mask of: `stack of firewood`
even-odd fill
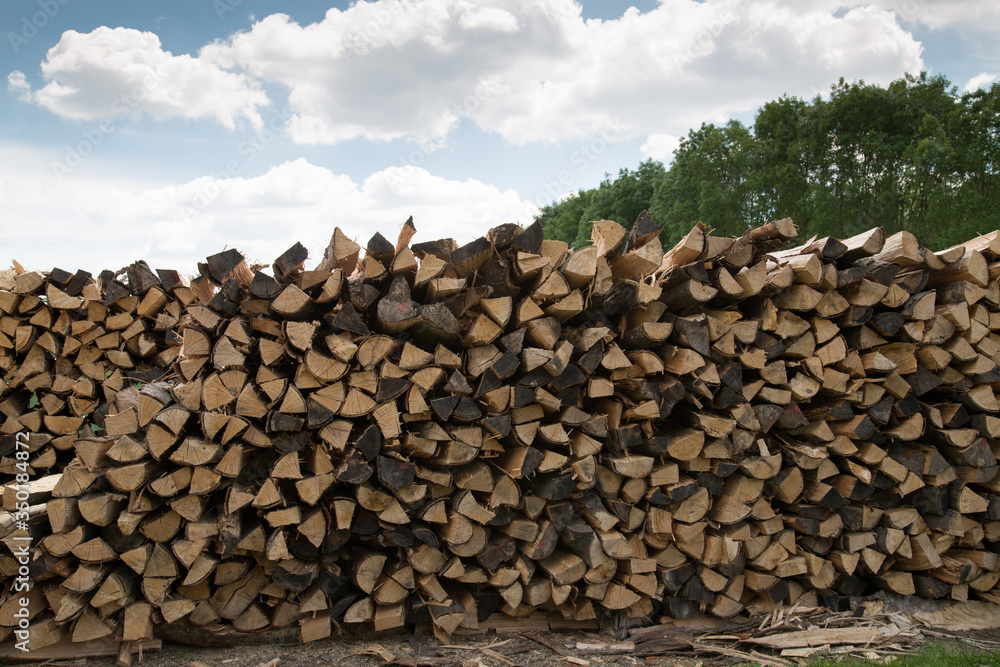
[[[908,233],[874,230],[846,240],[816,239],[788,249],[796,230],[790,220],[773,221],[736,239],[713,237],[700,224],[665,254],[655,225],[643,214],[630,231],[611,221],[594,222],[593,244],[578,250],[542,237],[540,226],[505,225],[460,248],[451,239],[410,245],[415,228],[407,221],[395,245],[376,233],[364,249],[337,229],[317,268],[306,270],[307,251],[298,243],[275,260],[267,273],[232,249],[207,258],[192,281],[138,262],[119,273],[18,272],[13,290],[0,292],[0,479],[6,486],[0,516],[0,640],[11,637],[27,595],[34,647],[113,635],[129,641],[150,637],[156,624],[252,632],[299,626],[303,642],[329,636],[335,623],[373,623],[378,630],[427,621],[443,636],[498,613],[519,617],[544,609],[576,620],[764,612],[792,602],[837,607],[847,598],[880,589],[935,598],[1000,600],[1000,402],[1000,232],[934,254]],[[31,592],[14,592],[21,519],[30,527]],[[16,458],[18,434],[28,434],[29,460]],[[18,499],[18,472],[30,478],[28,500]]]

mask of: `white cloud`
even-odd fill
[[[16,70],[7,75],[8,84],[7,88],[10,93],[16,95],[22,101],[30,101],[30,87],[23,72]]]
[[[999,79],[997,73],[983,72],[969,79],[962,91],[966,93],[982,88],[986,88]]]
[[[1000,7],[997,3],[985,0],[867,0],[872,4],[891,10],[903,23],[921,24],[933,29],[956,26],[967,28],[987,29],[995,33],[1000,26]]]
[[[644,157],[654,159],[666,163],[672,162],[674,151],[679,147],[681,139],[679,136],[668,134],[655,134],[649,136],[646,141],[640,148],[640,150]]]
[[[786,0],[749,3],[733,0],[666,0],[646,14],[631,8],[616,20],[582,20],[580,6],[571,0],[491,0],[473,3],[467,0],[379,1],[358,3],[345,10],[330,9],[322,21],[301,26],[282,13],[268,16],[248,30],[202,48],[199,58],[290,89],[290,136],[299,143],[333,143],[354,138],[385,140],[403,137],[440,143],[465,118],[515,144],[558,141],[593,136],[611,125],[623,128],[620,139],[661,135],[679,135],[700,122],[750,110],[781,94],[813,96],[841,77],[883,84],[923,67],[920,44],[900,26],[892,10],[866,5],[847,9],[828,1],[824,6]]]
[[[110,28],[101,26],[89,33],[66,31],[56,45],[49,50],[40,67],[46,84],[29,95],[33,102],[65,118],[84,120],[129,116],[136,118],[146,113],[158,120],[180,117],[189,119],[212,118],[231,130],[242,119],[259,128],[261,121],[258,109],[270,103],[257,82],[244,74],[224,71],[215,65],[189,55],[175,55],[163,50],[157,34],[125,28]],[[25,81],[21,92],[27,96],[29,90]]]
[[[615,20],[584,20],[575,0],[378,0],[356,3],[344,10],[330,9],[320,22],[300,26],[284,13],[267,16],[245,31],[205,46],[196,57],[165,52],[156,34],[129,29],[100,27],[87,34],[67,31],[41,64],[46,85],[32,93],[23,80],[16,92],[66,118],[93,119],[122,112],[160,118],[212,118],[231,128],[242,119],[260,127],[260,108],[270,103],[261,86],[265,81],[288,89],[291,114],[286,127],[292,140],[305,144],[330,144],[359,138],[373,140],[412,139],[438,148],[464,119],[515,144],[576,140],[619,128],[617,140],[683,134],[691,126],[752,110],[763,102],[783,94],[813,96],[841,76],[880,84],[923,68],[920,44],[899,23],[902,10],[887,0],[843,5],[832,0],[811,3],[771,0],[749,3],[733,0],[667,0],[644,14],[631,7]]]
[[[143,258],[155,268],[173,268],[185,273],[196,273],[196,262],[227,247],[236,247],[252,260],[268,263],[299,240],[311,251],[310,267],[318,263],[335,225],[364,244],[377,230],[392,241],[406,217],[413,215],[418,232],[417,241],[448,237],[467,243],[495,225],[510,222],[531,223],[538,210],[515,193],[473,180],[458,181],[442,178],[415,167],[391,167],[372,174],[361,183],[301,159],[277,165],[261,176],[225,178],[207,176],[173,186],[75,175],[60,180],[52,177],[35,152],[6,146],[3,151],[13,159],[0,165],[0,197],[5,203],[5,217],[11,220],[31,221],[31,225],[0,227],[0,243],[6,256],[34,269],[116,269]]]
[[[469,3],[464,7],[459,16],[459,24],[463,29],[471,31],[478,30],[512,33],[519,29],[519,23],[515,15],[506,10],[494,7],[478,8]]]

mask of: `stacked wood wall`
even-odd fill
[[[32,646],[108,636],[142,640],[159,624],[254,631],[298,626],[303,641],[329,636],[335,623],[373,623],[378,630],[428,620],[442,636],[498,613],[519,617],[544,608],[577,620],[760,612],[784,603],[842,605],[845,599],[880,589],[935,598],[998,600],[1000,573],[1000,366],[1000,234],[932,254],[906,231],[887,238],[880,228],[846,240],[812,239],[792,248],[792,221],[775,221],[735,239],[713,237],[700,225],[666,253],[647,215],[629,233],[611,221],[596,222],[591,246],[576,250],[542,237],[539,226],[502,226],[462,248],[449,240],[413,244],[409,221],[393,244],[377,233],[363,249],[337,229],[316,269],[303,270],[307,250],[296,244],[263,271],[232,249],[207,258],[192,281],[138,262],[119,273],[20,272],[0,295],[0,481],[6,484],[0,521],[0,640],[12,636],[24,593],[14,592],[23,519],[29,526]],[[30,481],[28,497],[18,499],[18,472]],[[18,434],[27,434],[28,454],[18,454]]]

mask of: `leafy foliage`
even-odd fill
[[[666,171],[661,162],[649,160],[640,164],[637,170],[621,169],[615,182],[606,178],[598,188],[582,192],[561,202],[543,208],[539,218],[546,237],[564,240],[574,247],[579,247],[589,242],[591,230],[590,220],[609,219],[630,227],[641,212],[647,209],[654,196],[655,184],[665,177]]]
[[[927,644],[915,653],[899,656],[893,659],[871,661],[852,657],[824,656],[812,658],[806,663],[807,667],[868,667],[872,665],[879,665],[891,667],[1000,667],[1000,653],[981,651],[956,645]]]
[[[700,220],[724,235],[733,236],[773,218],[793,217],[804,235],[832,235],[843,238],[880,225],[890,234],[906,228],[932,249],[942,248],[1000,227],[1000,84],[959,96],[945,77],[922,75],[908,75],[884,87],[842,80],[831,87],[830,96],[809,101],[786,96],[762,105],[751,128],[735,120],[722,125],[704,124],[682,140],[669,169],[657,161],[642,162],[636,170],[621,169],[616,179],[606,178],[600,186],[543,208],[540,217],[547,237],[564,240],[576,248],[589,242],[591,220],[612,219],[628,227],[645,208],[673,243]]]

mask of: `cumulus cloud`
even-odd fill
[[[93,119],[123,112],[157,118],[212,118],[230,128],[242,120],[260,127],[260,108],[270,103],[261,85],[274,84],[288,90],[289,137],[301,144],[331,144],[356,139],[381,140],[412,139],[433,148],[441,146],[463,120],[518,145],[533,142],[552,143],[594,136],[613,126],[622,128],[619,140],[681,134],[693,125],[752,110],[764,101],[783,94],[812,96],[840,77],[883,83],[923,67],[920,44],[900,24],[906,13],[888,0],[857,2],[770,0],[748,3],[731,0],[666,0],[646,13],[631,7],[614,20],[584,20],[575,0],[377,0],[329,10],[321,21],[301,26],[284,13],[267,16],[245,31],[205,46],[195,57],[164,52],[156,34],[124,28],[100,27],[87,34],[67,31],[41,64],[45,85],[33,93],[22,78],[15,93],[66,118]],[[923,17],[925,2],[908,12]]]
[[[495,7],[478,8],[468,4],[461,8],[459,16],[459,24],[463,29],[472,31],[477,30],[492,31],[508,33],[516,32],[520,26],[517,17],[507,10]]]
[[[812,96],[842,76],[881,84],[923,67],[920,44],[900,26],[893,9],[864,3],[853,6],[768,0],[748,4],[731,0],[667,0],[644,14],[632,8],[615,20],[582,20],[580,5],[570,0],[492,0],[475,3],[464,0],[380,0],[329,10],[322,21],[302,26],[283,13],[266,17],[250,29],[202,48],[199,59],[288,88],[292,117],[288,128],[295,142],[328,144],[355,138],[386,140],[402,137],[439,143],[465,118],[515,144],[559,141],[596,135],[611,124],[624,127],[622,138],[683,134],[692,124],[753,109],[764,101],[783,94]]]
[[[213,64],[189,55],[175,55],[163,50],[157,34],[126,28],[110,28],[101,26],[89,33],[66,31],[40,65],[46,84],[32,93],[21,75],[19,92],[23,97],[65,118],[87,120],[148,114],[159,121],[175,117],[191,119],[212,118],[231,130],[242,120],[258,128],[262,122],[258,109],[270,103],[260,84],[244,74],[226,71]]]
[[[971,92],[981,88],[986,88],[999,79],[997,73],[983,72],[971,78],[966,84],[962,91],[966,93]]]
[[[645,142],[640,148],[640,150],[644,157],[654,159],[666,163],[672,162],[674,151],[679,147],[681,139],[679,136],[668,134],[655,134],[649,136]]]
[[[979,29],[986,27],[995,33],[1000,21],[1000,5],[994,2],[985,2],[981,0],[867,0],[873,4],[891,11],[904,23],[924,25],[932,29],[948,27],[973,27]]]
[[[23,72],[15,70],[9,74],[7,79],[8,83],[7,89],[10,93],[15,95],[22,101],[30,101],[30,87]]]
[[[392,240],[406,218],[413,215],[420,241],[450,236],[461,242],[471,241],[494,225],[510,222],[531,223],[538,209],[515,194],[472,179],[462,181],[446,179],[415,167],[391,167],[372,174],[361,182],[300,159],[283,163],[256,177],[206,176],[183,183],[167,185],[80,176],[59,180],[51,177],[35,155],[18,147],[4,147],[5,153],[18,158],[0,166],[0,196],[5,200],[5,214],[12,220],[30,220],[33,224],[0,229],[0,242],[7,256],[33,268],[116,269],[138,259],[146,259],[152,266],[194,273],[197,261],[226,247],[236,247],[252,260],[268,263],[298,240],[312,252],[308,267],[317,264],[335,225],[364,244],[377,230]]]

